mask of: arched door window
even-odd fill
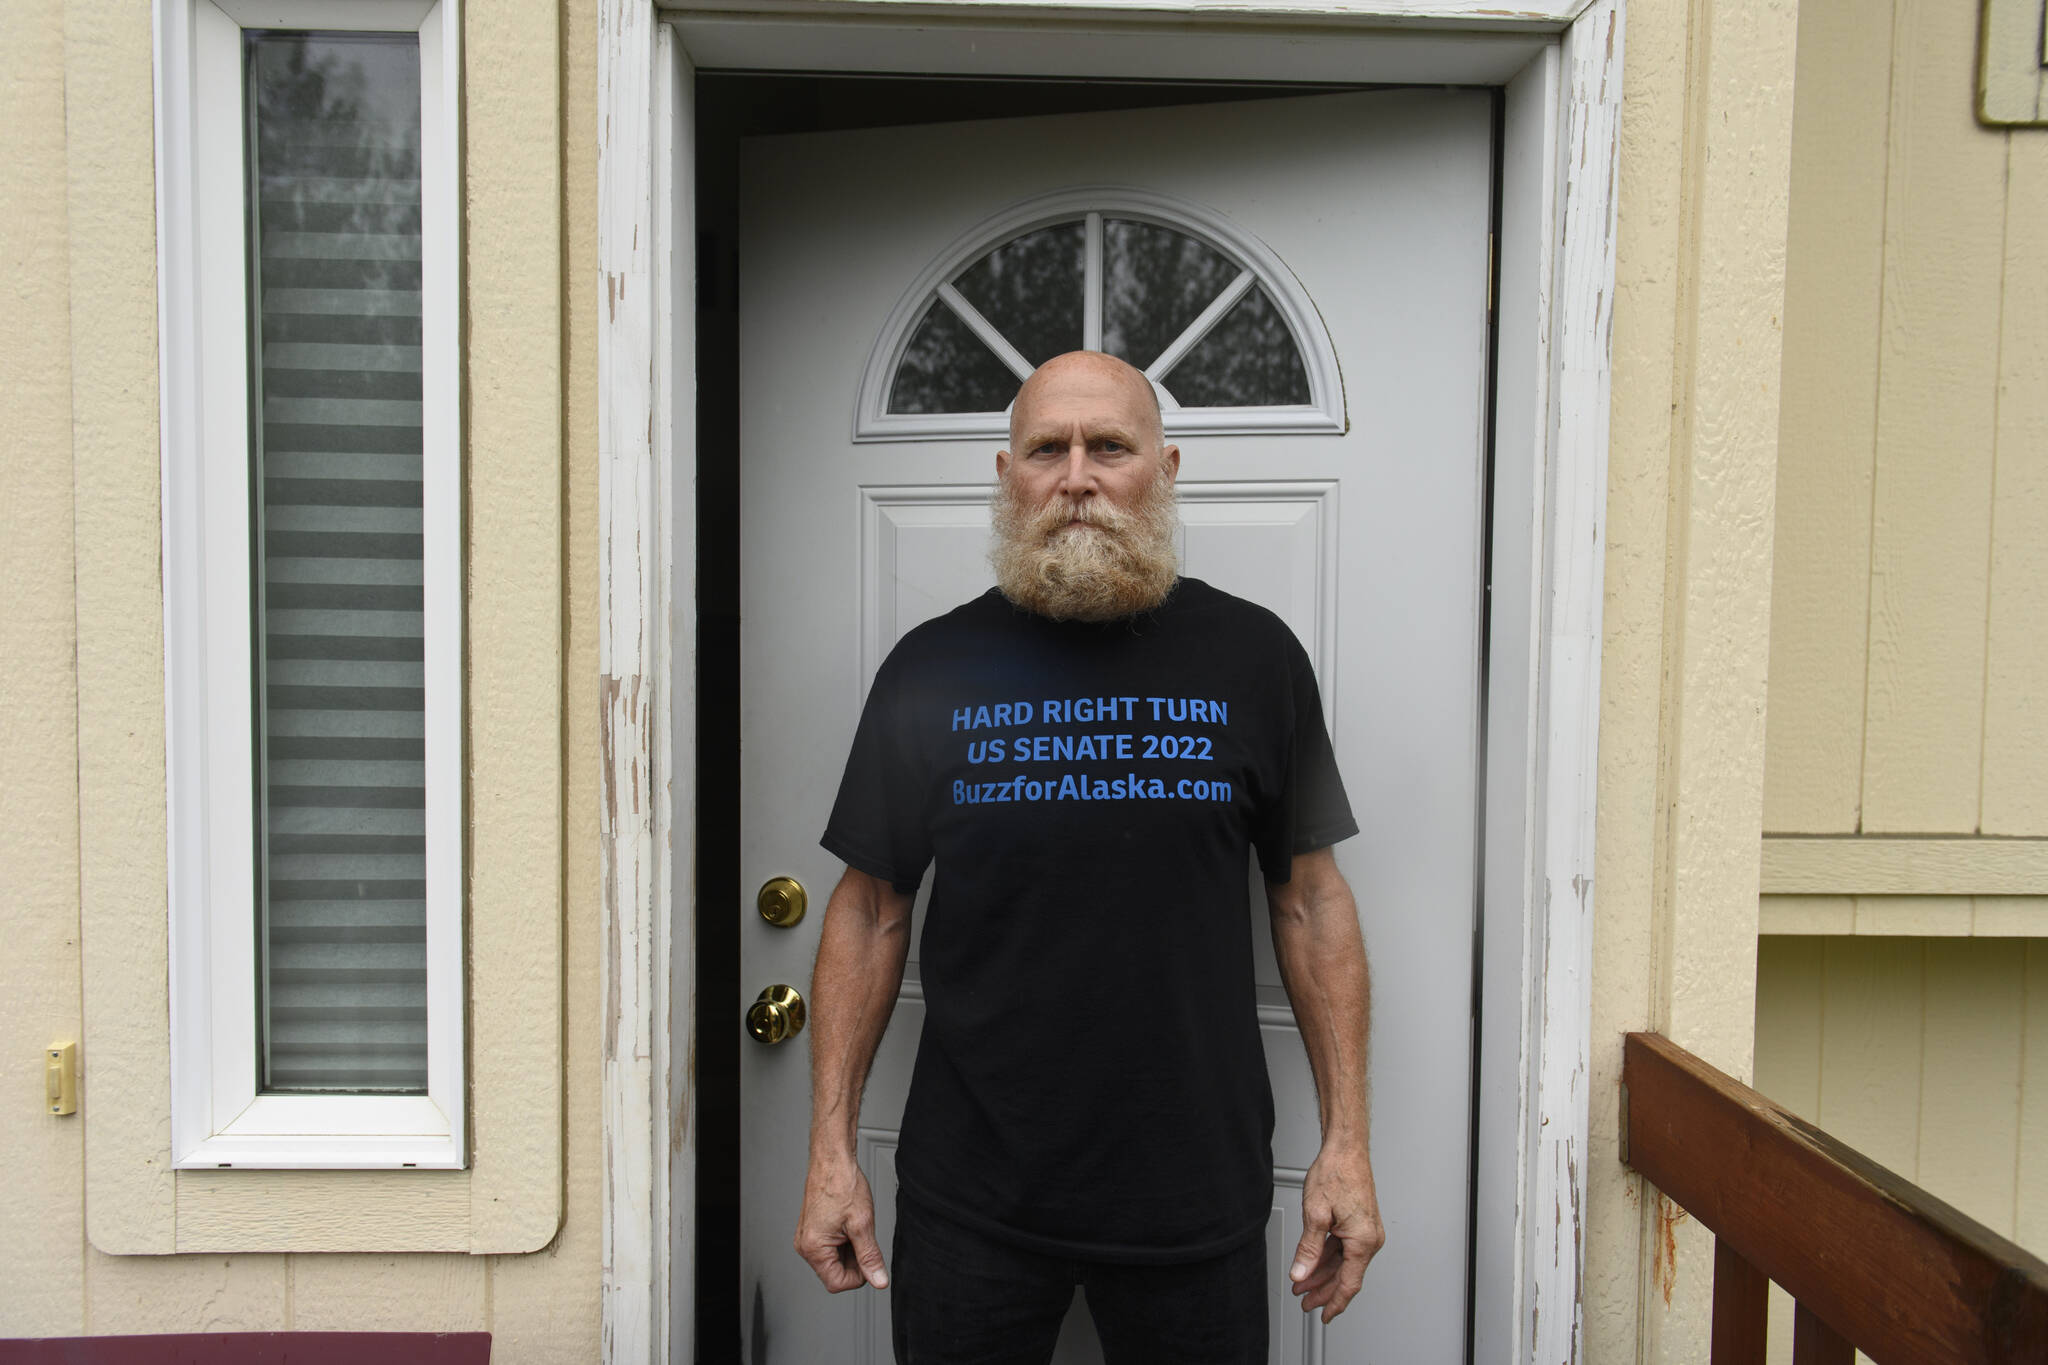
[[[884,324],[863,380],[856,439],[889,440],[1001,434],[1007,426],[1006,410],[1020,381],[1047,358],[1076,349],[1104,350],[1139,367],[1155,385],[1169,434],[1344,430],[1343,392],[1331,342],[1302,286],[1267,247],[1211,211],[1148,191],[1090,187],[1032,199],[980,225],[933,262]]]

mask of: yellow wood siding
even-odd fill
[[[1775,833],[2048,834],[2048,575],[2048,233],[2048,135],[1987,129],[1973,119],[1978,10],[1934,0],[1803,0],[1797,72],[1766,767],[1765,830]]]
[[[1884,77],[1891,50],[1890,4],[1805,0],[1800,5],[1784,333],[1764,815],[1766,830],[1855,831],[1860,815],[1870,539],[1870,501],[1875,443],[1889,86]],[[1834,54],[1830,61],[1814,60],[1816,49]]]
[[[2048,130],[2021,131],[2004,135],[2007,149],[2003,296],[1996,433],[1998,460],[1992,521],[1990,571],[1993,588],[1988,623],[1989,652],[1985,690],[1985,748],[1981,828],[1988,834],[2033,834],[2048,830],[2048,657],[2048,455]]]
[[[1813,937],[1763,938],[1759,953],[1755,1084],[1759,1090],[2028,1249],[2048,1253],[2048,939]],[[1779,1365],[1790,1360],[1790,1311],[1783,1292],[1774,1291],[1771,1361]]]
[[[1788,253],[1764,821],[1756,1024],[1756,1087],[1999,1232],[2048,1251],[2048,842],[2048,487],[2048,180],[2048,133],[1991,131],[1974,120],[1978,8],[1932,0],[1801,0]],[[1773,1290],[1770,1361],[1790,1362],[1790,1300]]]

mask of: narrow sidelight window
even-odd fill
[[[172,1139],[177,1167],[446,1168],[464,1166],[462,553],[455,0],[161,0],[158,52],[167,786],[170,859]]]

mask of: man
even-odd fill
[[[1384,1239],[1370,1165],[1365,1081],[1369,979],[1354,903],[1329,846],[1354,832],[1306,653],[1272,613],[1176,573],[1174,487],[1179,464],[1149,382],[1127,363],[1081,351],[1048,360],[1018,391],[992,506],[998,588],[905,636],[876,675],[823,844],[849,865],[827,906],[812,989],[813,1135],[797,1248],[830,1291],[889,1287],[898,1362],[1045,1362],[1077,1283],[1084,1289],[1109,1362],[1264,1362],[1267,1338],[1262,1235],[1270,1206],[1272,1109],[1253,996],[1247,865],[1255,851],[1267,882],[1276,954],[1316,1078],[1324,1142],[1304,1184],[1304,1231],[1290,1274],[1304,1311],[1343,1312]],[[901,1129],[897,1234],[889,1264],[876,1241],[871,1191],[854,1158],[860,1092],[901,984],[915,891],[933,860],[937,870],[920,954],[927,1016]]]

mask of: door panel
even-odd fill
[[[1349,429],[1342,433],[1184,436],[1181,483],[1184,571],[1273,608],[1294,629],[1317,668],[1330,728],[1362,834],[1339,846],[1374,964],[1374,1158],[1390,1240],[1353,1309],[1325,1331],[1298,1313],[1283,1276],[1299,1231],[1299,1182],[1319,1142],[1312,1085],[1256,894],[1252,924],[1261,1018],[1276,1101],[1276,1199],[1269,1232],[1275,1361],[1450,1361],[1464,1358],[1478,709],[1490,104],[1479,93],[1395,91],[761,139],[745,144],[741,214],[742,886],[787,873],[805,882],[817,911],[795,930],[774,930],[742,906],[742,995],[781,981],[807,988],[823,902],[841,868],[818,845],[869,679],[902,633],[988,585],[986,501],[997,440],[853,441],[856,391],[876,335],[917,275],[969,227],[1018,200],[1079,185],[1128,185],[1205,205],[1266,243],[1297,276],[1322,314],[1343,369]],[[769,1049],[733,1027],[743,1055],[742,1316],[750,1359],[799,1364],[888,1358],[886,1295],[827,1295],[789,1247],[801,1193],[809,1108],[806,1037]],[[922,895],[905,985],[864,1100],[862,1151],[885,1241],[893,1225],[894,1135],[923,1019],[916,950]],[[1076,1308],[1059,1359],[1099,1360],[1084,1312]]]

